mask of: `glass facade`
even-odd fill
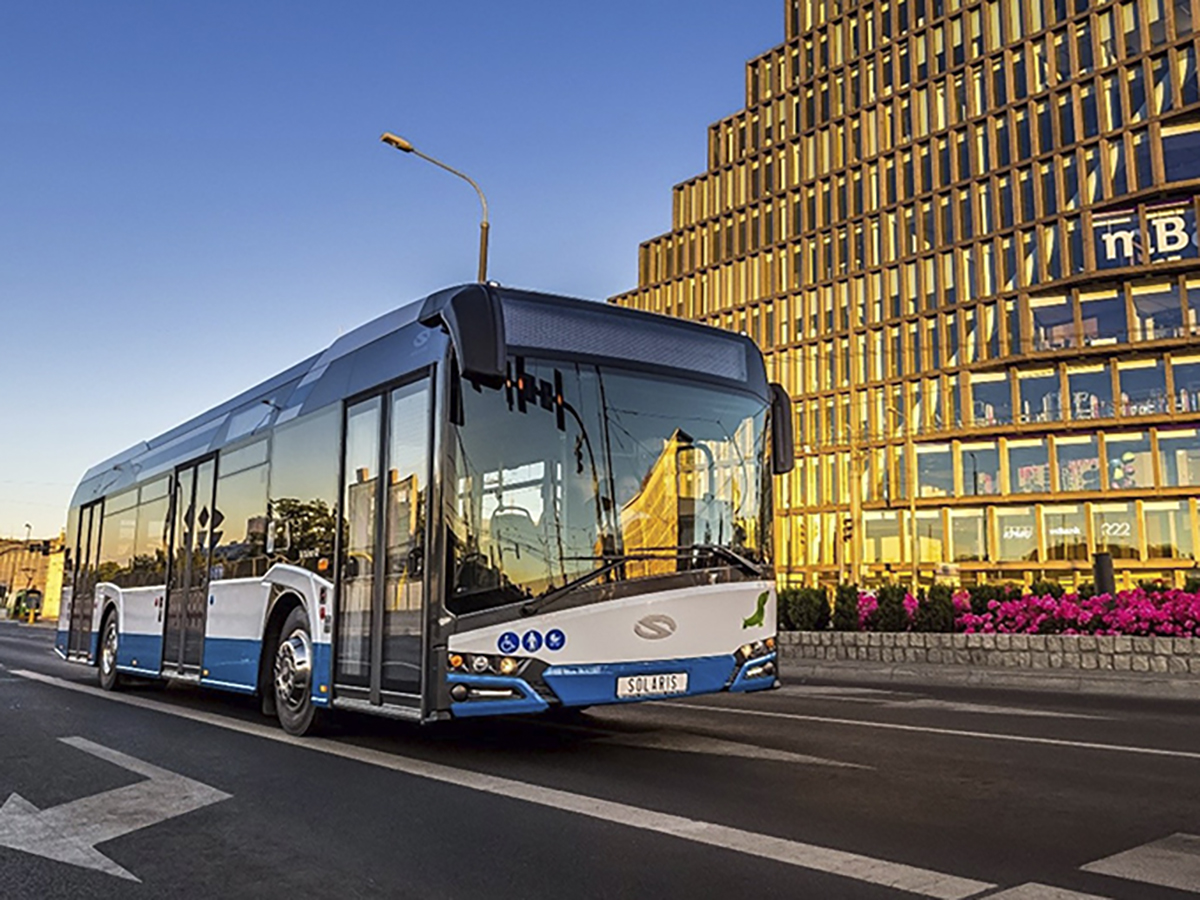
[[[822,583],[851,577],[868,584],[898,572],[963,580],[1056,578],[1069,584],[1090,578],[1092,553],[1110,551],[1123,584],[1161,575],[1178,579],[1194,565],[1200,453],[1200,87],[1194,19],[1200,0],[1079,2],[1060,0],[785,0],[785,42],[747,63],[746,108],[708,127],[708,171],[674,187],[672,230],[640,246],[638,287],[611,301],[749,334],[762,346],[770,373],[794,398],[798,467],[777,489],[777,564],[784,583]]]

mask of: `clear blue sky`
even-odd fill
[[[203,410],[327,345],[340,332],[447,284],[474,280],[479,206],[470,187],[426,163],[383,147],[377,135],[388,129],[473,176],[488,194],[492,223],[491,277],[504,283],[599,299],[635,286],[637,243],[669,229],[670,186],[705,170],[706,127],[744,106],[744,63],[783,40],[783,0],[528,0],[436,2],[157,2],[38,2],[0,4],[0,535],[57,534],[74,483],[86,468]]]

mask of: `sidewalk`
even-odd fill
[[[982,666],[950,666],[937,664],[900,662],[893,663],[859,660],[819,660],[781,659],[780,676],[784,683],[829,682],[860,684],[866,686],[952,686],[1155,699],[1200,700],[1200,676],[1149,672],[1121,672],[1088,670],[1034,669]]]

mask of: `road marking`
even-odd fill
[[[633,734],[608,733],[593,742],[638,748],[774,761],[796,764],[863,769],[871,768],[862,765],[750,744],[725,740],[687,733],[649,732]]]
[[[1178,833],[1166,838],[1084,865],[1082,871],[1100,874],[1192,892],[1200,893],[1200,836]]]
[[[1009,742],[1167,757],[1200,760],[1200,752],[1141,747],[1030,736],[1004,734],[958,729],[950,729],[894,723],[890,723],[782,712],[662,701],[652,701],[655,706],[697,711],[715,712],[829,724],[992,740]]]
[[[33,681],[262,738],[422,778],[699,843],[807,869],[900,890],[940,900],[963,900],[996,887],[992,884],[922,868],[665,813],[498,776],[490,775],[320,738],[295,738],[276,728],[192,709],[178,708],[161,701],[111,692],[22,669],[13,673]]]
[[[1036,883],[1028,883],[994,894],[989,894],[982,900],[1109,900],[1098,895],[1077,892],[1062,888]]]
[[[1110,720],[1107,716],[1060,711],[943,700],[902,692],[873,689],[850,689],[834,686],[786,685],[778,690],[779,694],[809,699],[866,704],[887,708],[905,710],[927,710],[976,714],[1050,718],[1062,718],[1092,720]]]
[[[12,793],[0,809],[0,845],[77,866],[94,869],[136,882],[138,878],[96,849],[96,845],[229,798],[229,794],[80,737],[59,739],[77,749],[138,774],[145,776],[147,780],[41,810],[16,793]]]

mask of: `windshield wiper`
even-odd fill
[[[560,598],[592,582],[631,561],[664,559],[663,552],[673,551],[679,559],[686,553],[706,553],[722,558],[752,576],[761,578],[766,576],[766,568],[725,545],[691,544],[672,547],[646,548],[648,552],[603,556],[606,563],[558,587],[549,589],[523,605],[520,609],[522,615],[533,615]]]
[[[728,546],[716,544],[694,544],[681,546],[675,549],[680,550],[706,552],[721,557],[751,575],[761,577],[765,576],[765,567],[742,555]]]
[[[522,606],[520,610],[523,616],[533,615],[557,599],[578,589],[621,566],[632,557],[622,555],[606,557],[608,561],[602,566],[596,568],[574,579],[559,587],[549,589]]]

